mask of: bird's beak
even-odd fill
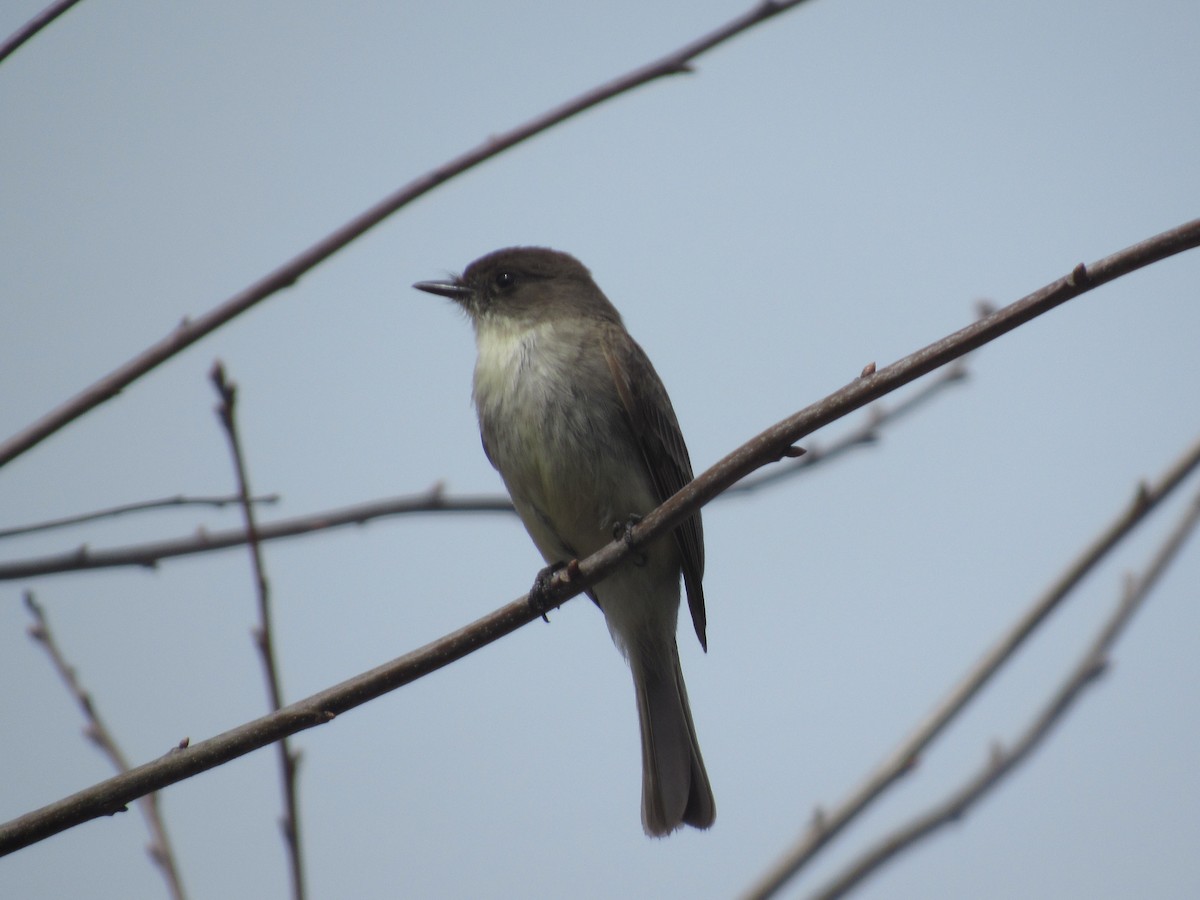
[[[456,281],[423,281],[413,284],[414,288],[425,292],[442,296],[461,302],[466,302],[473,292],[469,287]]]

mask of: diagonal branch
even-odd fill
[[[721,496],[750,493],[811,469],[816,465],[831,461],[855,448],[875,443],[883,426],[902,418],[927,402],[948,387],[959,383],[968,376],[966,368],[961,359],[947,367],[903,400],[889,407],[877,403],[867,410],[865,421],[855,428],[837,437],[827,445],[809,445],[803,456],[740,482]]]
[[[1173,254],[1200,245],[1200,220],[1195,220],[1102,259],[1089,268],[1079,264],[1070,275],[878,371],[860,377],[834,393],[760,433],[696,478],[622,537],[583,560],[560,569],[536,598],[526,595],[452,633],[391,662],[258,719],[154,761],[0,825],[0,855],[7,854],[86,821],[121,810],[138,797],[217,766],[290,735],[318,725],[450,663],[536,619],[612,573],[638,547],[666,535],[706,503],[745,476],[786,456],[795,442],[823,426],[1010,331],[1017,326],[1093,288]]]
[[[843,896],[889,860],[946,825],[959,820],[985,795],[991,791],[1035,750],[1091,684],[1108,671],[1108,654],[1165,570],[1200,523],[1200,497],[1199,493],[1152,559],[1141,577],[1127,584],[1114,611],[1069,675],[1010,748],[994,748],[991,757],[979,772],[942,801],[894,831],[852,863],[814,896],[826,900]]]
[[[87,721],[86,734],[108,759],[118,772],[127,772],[130,768],[129,762],[99,715],[91,696],[83,687],[73,666],[68,663],[51,630],[45,612],[32,593],[27,591],[24,595],[25,604],[35,622],[29,629],[30,636],[46,651],[55,669],[80,708]],[[147,849],[152,860],[159,868],[167,882],[169,894],[175,900],[183,900],[185,894],[175,857],[159,807],[157,791],[141,796],[137,801],[151,836],[151,843]]]
[[[906,740],[833,811],[822,811],[796,845],[783,855],[745,896],[757,900],[774,895],[852,821],[916,766],[921,753],[936,739],[1068,595],[1084,578],[1200,465],[1200,440],[1189,446],[1155,485],[1141,484],[1131,502],[992,648],[987,652]]]
[[[76,4],[80,0],[57,0],[41,11],[0,44],[0,63],[44,28],[53,22],[56,18]]]
[[[806,0],[764,0],[719,28],[672,53],[591,90],[507,132],[499,134],[420,177],[386,197],[287,262],[195,320],[185,320],[174,331],[0,445],[0,468],[77,418],[111,398],[157,366],[268,297],[296,283],[299,278],[395,212],[446,181],[545,130],[588,109],[659,78],[688,71],[690,61],[728,39]]]
[[[261,657],[267,684],[271,709],[276,712],[283,706],[281,685],[274,645],[269,586],[262,555],[251,497],[249,481],[236,418],[237,385],[227,379],[223,365],[218,361],[212,368],[210,376],[220,398],[217,412],[229,444],[234,466],[258,601],[259,625],[254,634],[255,643]],[[298,756],[286,737],[277,743],[284,800],[282,827],[290,865],[293,893],[296,900],[303,900],[306,894],[297,795]]]

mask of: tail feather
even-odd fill
[[[643,764],[643,793],[642,814],[645,831],[652,836],[663,836],[686,824],[703,829],[712,825],[715,817],[715,804],[698,745],[676,647],[672,637],[669,654],[659,649],[630,654],[641,729]]]

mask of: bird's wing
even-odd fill
[[[692,480],[693,476],[690,460],[683,436],[665,388],[643,350],[622,330],[619,334],[615,329],[605,334],[603,350],[632,430],[655,488],[660,505]],[[674,535],[681,552],[683,576],[694,628],[702,646],[707,650],[705,605],[702,584],[704,565],[703,535],[701,517],[699,511],[675,529]]]

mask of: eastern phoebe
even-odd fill
[[[668,395],[644,351],[625,330],[620,316],[580,262],[566,254],[543,248],[511,248],[494,252],[474,262],[455,280],[416,283],[414,288],[454,299],[466,312],[475,328],[477,349],[473,394],[485,453],[504,480],[522,522],[545,560],[553,567],[588,556],[621,535],[631,522],[660,505],[693,478],[687,449]],[[704,560],[701,518],[698,512],[672,533],[639,550],[633,559],[588,591],[605,616],[611,635],[631,665],[641,728],[643,767],[642,816],[646,833],[661,837],[686,824],[705,829],[714,822],[715,804],[696,738],[676,646],[681,570],[697,635],[706,648],[702,579]]]

